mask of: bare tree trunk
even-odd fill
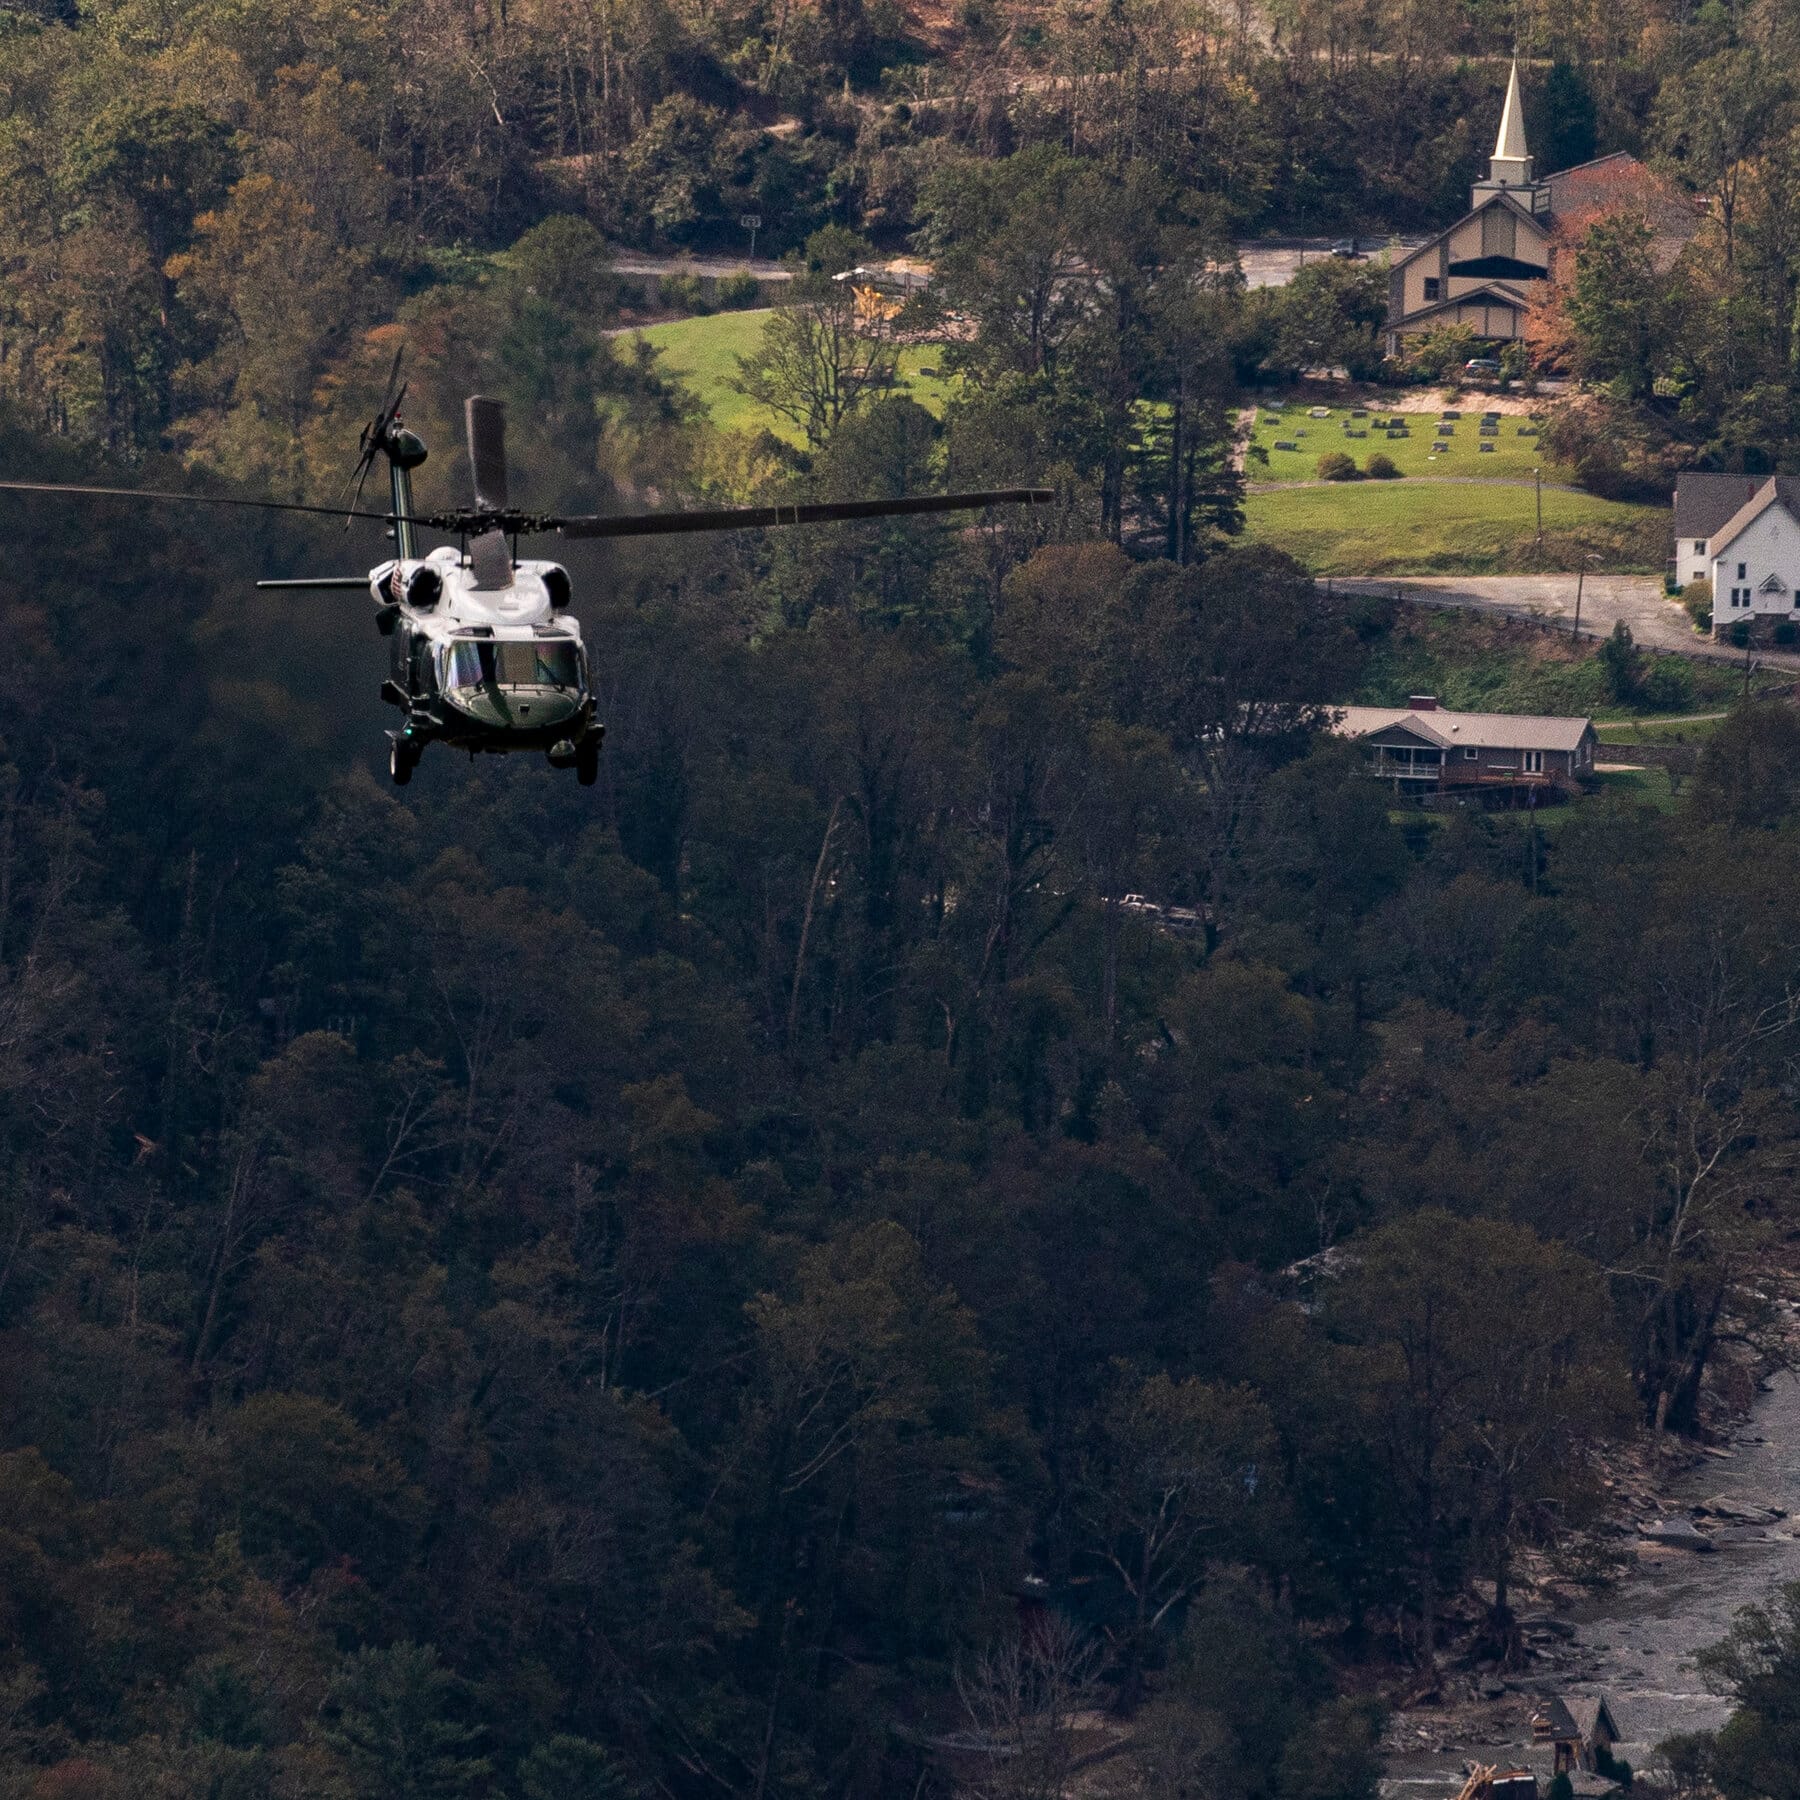
[[[842,795],[834,800],[809,888],[797,951],[787,1016],[787,1044],[791,1054],[796,1039],[800,996],[806,955],[818,894],[824,875],[830,848],[842,805]]]

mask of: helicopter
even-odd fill
[[[568,539],[615,538],[743,529],[1049,503],[1053,490],[1025,488],[866,500],[615,515],[562,516],[514,507],[509,490],[504,403],[475,395],[465,401],[465,426],[474,505],[426,513],[415,511],[411,476],[428,458],[427,445],[400,417],[407,389],[396,354],[379,410],[363,429],[348,508],[187,493],[46,482],[0,481],[0,490],[231,506],[385,522],[396,553],[363,575],[258,580],[263,591],[367,590],[375,603],[374,624],[390,646],[390,668],[379,695],[404,715],[389,733],[389,775],[396,786],[408,784],[428,744],[436,742],[471,754],[540,751],[555,769],[574,769],[580,785],[596,782],[605,726],[595,718],[595,692],[567,570],[553,561],[518,558],[519,538],[554,533]],[[378,458],[388,466],[390,511],[365,511],[359,502]],[[428,528],[457,539],[422,553],[419,532]]]

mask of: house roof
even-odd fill
[[[1616,1742],[1622,1737],[1604,1694],[1575,1696],[1567,1704],[1567,1711],[1586,1742],[1591,1745],[1599,1741],[1602,1731],[1609,1742]]]
[[[1800,518],[1800,477],[1774,476],[1764,478],[1755,491],[1713,536],[1709,546],[1709,555],[1718,556],[1745,530],[1776,504],[1780,504],[1792,517]]]
[[[1545,1730],[1553,1737],[1559,1739],[1573,1738],[1579,1734],[1579,1727],[1568,1705],[1559,1696],[1552,1696],[1533,1716],[1532,1724],[1534,1731]]]
[[[1674,511],[1674,535],[1678,538],[1710,540],[1756,492],[1768,477],[1713,473],[1706,471],[1684,470],[1677,477]]]
[[[1587,718],[1459,712],[1437,709],[1420,712],[1407,708],[1348,706],[1332,709],[1330,729],[1338,735],[1360,739],[1396,726],[1442,748],[1471,746],[1500,750],[1532,750],[1575,751],[1591,726]]]

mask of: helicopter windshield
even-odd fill
[[[547,686],[573,688],[580,684],[575,644],[565,639],[524,641],[462,640],[451,644],[447,670],[447,685],[453,688],[478,687],[492,683],[502,686]]]

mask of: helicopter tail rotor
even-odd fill
[[[364,427],[359,440],[359,459],[352,478],[354,490],[350,505],[352,513],[359,507],[366,480],[377,456],[386,446],[389,434],[397,419],[399,409],[409,385],[398,380],[405,346],[396,349],[380,408],[374,418]]]

